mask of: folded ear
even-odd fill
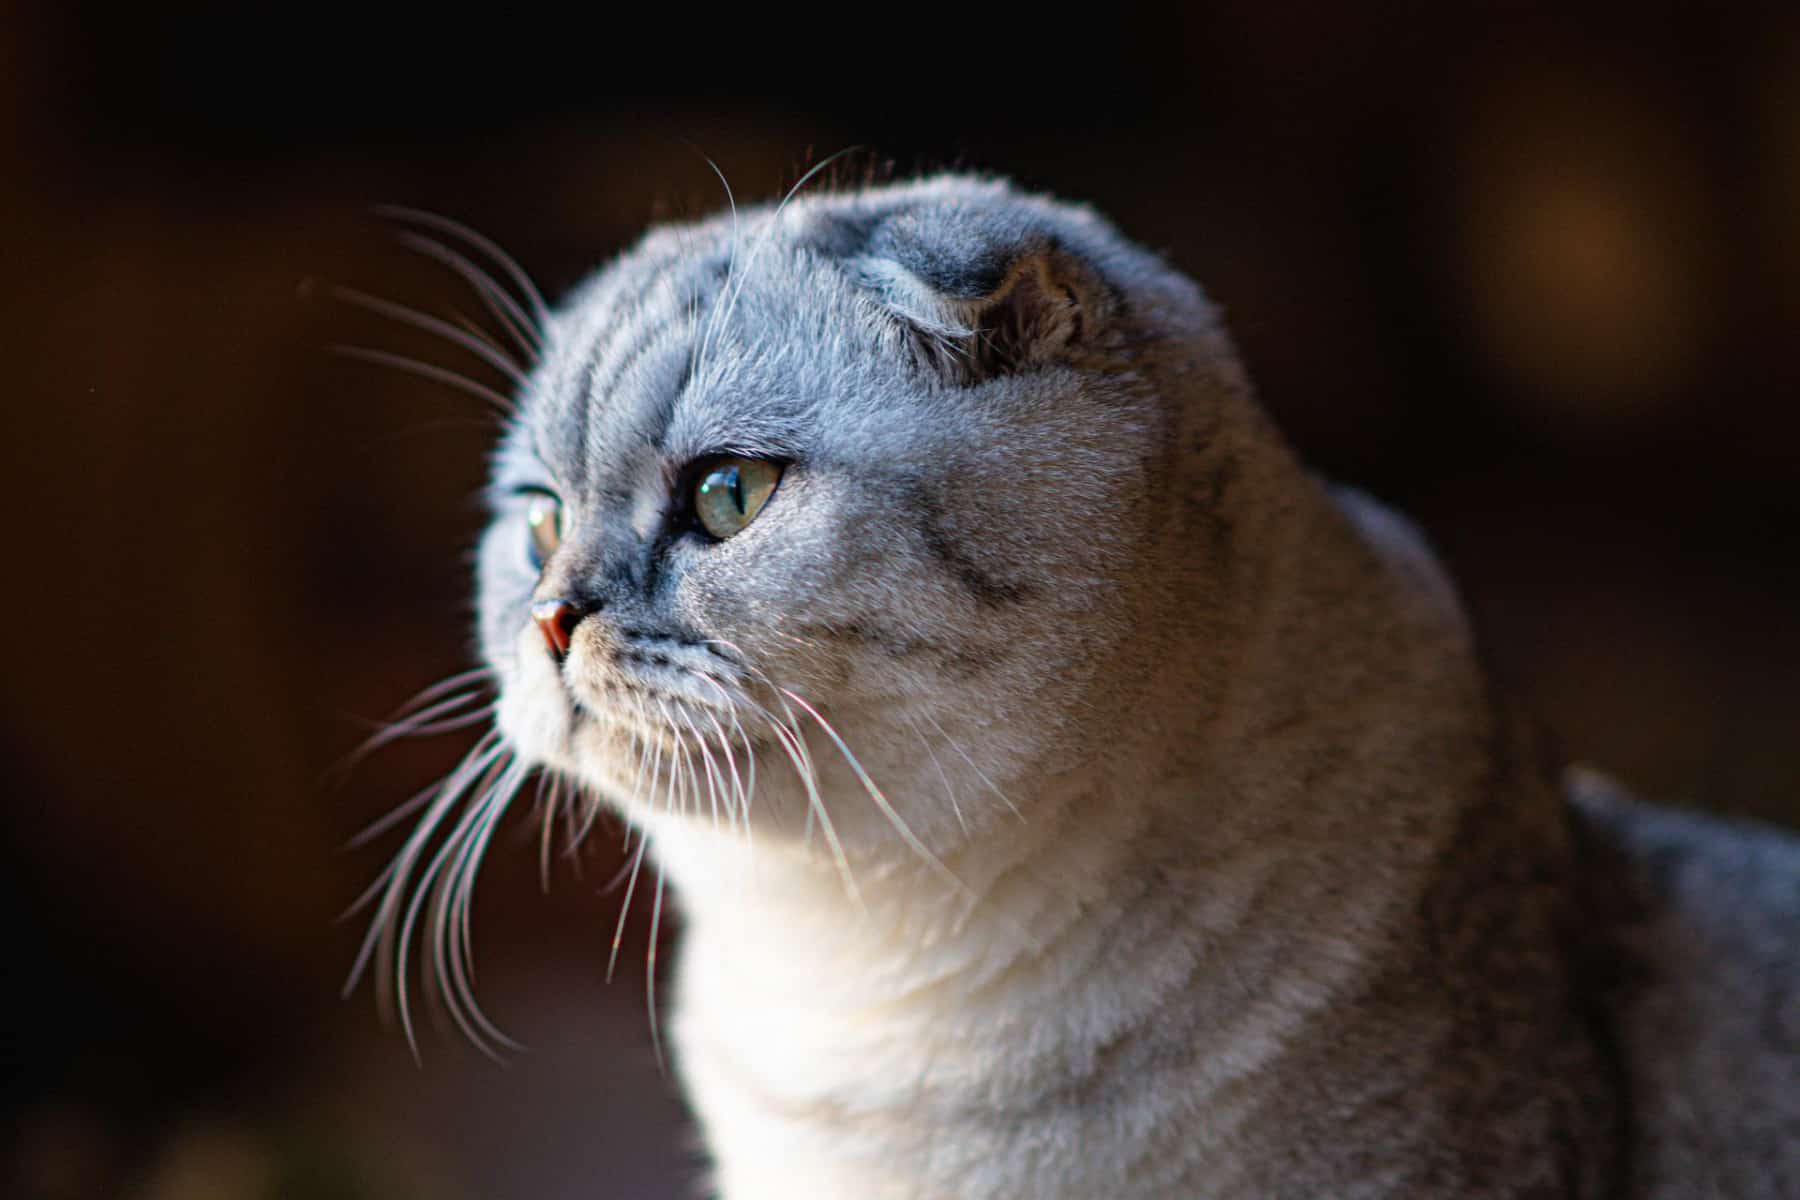
[[[915,333],[915,346],[925,366],[968,384],[1064,359],[1096,340],[1113,311],[1112,293],[1096,270],[1028,215],[993,211],[977,205],[942,203],[909,210],[881,222],[854,263],[858,274]]]

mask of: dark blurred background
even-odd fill
[[[336,786],[328,769],[396,704],[470,662],[466,562],[491,424],[479,404],[429,382],[329,356],[331,343],[359,342],[466,367],[453,350],[325,298],[340,283],[439,312],[477,308],[452,275],[401,250],[370,205],[408,203],[464,219],[509,247],[555,295],[656,219],[709,211],[722,198],[704,150],[743,197],[775,195],[822,155],[859,144],[852,173],[979,166],[1094,204],[1198,277],[1224,306],[1268,405],[1310,459],[1419,518],[1460,577],[1498,671],[1577,757],[1605,765],[1651,795],[1782,821],[1800,818],[1800,17],[1793,4],[1318,5],[1242,1],[1102,13],[865,12],[688,14],[668,29],[606,11],[401,15],[350,5],[16,3],[0,13],[0,314],[9,459],[0,774],[10,805],[0,864],[9,947],[0,1194],[38,1198],[670,1197],[689,1194],[690,1140],[648,1049],[642,920],[632,922],[619,979],[603,985],[618,837],[609,829],[541,895],[524,822],[491,853],[476,916],[482,999],[530,1049],[500,1068],[427,1028],[419,1068],[363,992],[338,999],[360,926],[333,922],[398,842],[345,851],[348,836],[450,765],[467,741],[453,736],[383,750]]]

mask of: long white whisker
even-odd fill
[[[597,797],[585,797],[585,809],[578,824],[571,824],[568,831],[568,842],[566,851],[571,857],[575,856],[579,848],[585,841],[601,812],[601,800]],[[639,763],[640,773],[642,761],[640,754]]]
[[[539,866],[541,891],[548,893],[550,884],[550,866],[553,842],[554,818],[559,805],[561,780],[560,776],[547,774],[540,775],[536,803],[541,813],[539,844]]]
[[[493,348],[492,344],[446,321],[405,305],[390,301],[352,288],[333,285],[329,293],[340,301],[442,338],[468,352],[503,374],[515,385],[523,387],[527,381],[524,372],[511,358]]]
[[[692,758],[688,750],[686,739],[672,716],[671,711],[666,701],[659,697],[656,701],[657,706],[662,715],[664,724],[668,726],[677,743],[678,751],[687,770],[683,792],[682,811],[685,816],[690,784],[697,816],[699,801],[699,780],[694,776]],[[716,796],[712,813],[715,828],[717,823]]]
[[[600,801],[595,797],[583,795],[579,819],[571,822],[566,831],[567,844],[564,852],[572,859],[579,861],[579,851],[598,820],[602,810]]]
[[[512,400],[494,389],[470,379],[452,370],[405,356],[371,348],[352,345],[339,344],[329,347],[331,352],[354,360],[385,366],[441,383],[486,401],[502,416],[513,416],[516,410]]]
[[[541,351],[541,341],[530,319],[514,298],[497,284],[488,274],[466,257],[435,239],[408,232],[402,232],[397,235],[401,245],[436,261],[458,274],[482,299],[491,312],[530,361],[535,361]]]
[[[496,780],[507,764],[503,756],[489,769],[475,789],[476,799],[466,806],[453,829],[420,876],[402,917],[396,955],[395,992],[402,1028],[415,1061],[419,1061],[419,1052],[410,1009],[407,971],[413,934],[421,912],[426,912],[427,925],[436,926],[436,914],[443,907],[444,895],[442,884],[445,869],[461,850],[472,828],[485,812],[487,798]],[[428,998],[448,997],[440,936],[427,943],[421,957],[421,972]]]
[[[715,826],[722,797],[725,805],[728,825],[732,823],[731,800],[729,788],[726,784],[708,747],[706,737],[686,711],[678,709],[684,723],[695,738],[695,745],[701,756],[710,805]]]
[[[700,782],[686,738],[678,726],[669,720],[665,712],[665,718],[676,744],[678,772],[677,777],[680,781],[680,811],[684,816],[688,815],[691,801],[694,816],[698,817],[700,802]],[[716,826],[716,808],[713,820]]]
[[[801,176],[784,196],[769,218],[762,237],[751,250],[742,276],[738,276],[727,290],[724,312],[713,323],[721,328],[727,327],[743,287],[743,279],[749,275],[762,250],[773,242],[780,226],[780,220],[787,206],[810,181],[834,162],[860,147],[850,146],[830,155]]]
[[[404,1034],[415,1061],[419,1060],[418,1044],[408,1002],[407,970],[413,933],[420,911],[435,892],[434,883],[451,856],[460,846],[472,821],[482,810],[479,802],[470,806],[419,877],[399,922],[397,936],[392,940],[393,953],[383,952],[383,982],[389,982]],[[494,770],[503,769],[510,750],[502,745],[496,745],[491,755],[486,757],[477,796],[483,795],[491,785]],[[398,896],[406,881],[403,873],[396,876],[395,889],[390,895]],[[384,942],[393,930],[390,926],[384,932]],[[458,795],[469,785],[465,782]]]
[[[483,689],[477,688],[446,698],[446,694],[489,675],[486,669],[458,673],[423,690],[397,709],[385,720],[371,723],[376,731],[327,770],[327,778],[344,777],[374,751],[398,739],[417,736],[427,736],[479,723],[493,709],[491,704],[448,721],[434,724],[436,718],[454,712],[479,698]]]
[[[943,784],[949,804],[961,830],[966,835],[969,829],[963,813],[950,780],[928,739],[911,716],[903,713],[903,717],[927,752]]]
[[[631,797],[636,798],[642,796],[641,784],[652,753],[652,742],[641,733],[635,731],[632,736],[636,749],[636,761],[631,788]],[[650,724],[647,709],[641,694],[633,693],[632,698],[636,708],[638,724],[646,729]]]
[[[497,703],[490,702],[475,710],[441,720],[417,725],[409,724],[401,731],[396,732],[395,737],[428,737],[468,728],[490,720],[497,709]]]
[[[739,241],[739,215],[732,190],[723,172],[711,158],[702,154],[709,167],[714,171],[726,193],[732,220],[732,234],[726,274],[722,292],[728,294],[731,290],[735,278]],[[703,379],[707,357],[714,334],[721,328],[719,318],[720,307],[716,303],[696,343],[696,348],[693,356],[691,378],[698,380]]]
[[[807,712],[836,745],[847,763],[862,783],[866,792],[911,849],[936,873],[959,890],[966,893],[968,889],[917,837],[894,808],[835,729],[806,701],[791,690],[783,688],[784,693]]]
[[[741,770],[731,744],[731,736],[709,709],[702,710],[717,733],[720,747],[726,756],[732,778],[731,783],[737,818],[742,819],[746,844],[751,841],[750,807],[756,780],[756,754],[750,738],[739,717],[736,702],[719,677],[703,669],[690,668],[694,675],[712,688],[718,695],[724,710],[744,750],[744,766]]]
[[[345,843],[344,850],[359,849],[400,823],[432,799],[439,791],[441,783],[434,783],[416,793],[387,813],[368,824]],[[362,906],[365,900],[361,899],[342,915],[348,916]]]
[[[563,807],[563,829],[565,844],[563,853],[569,860],[577,881],[584,878],[582,863],[579,852],[586,830],[586,822],[579,805],[570,804]]]
[[[663,763],[664,755],[664,747],[660,739],[654,739],[649,735],[644,735],[644,742],[651,752],[651,776],[649,786],[643,794],[654,808],[660,790],[666,796],[668,789]],[[643,709],[645,726],[651,726],[647,706]]]
[[[460,1012],[488,1038],[507,1049],[516,1050],[522,1048],[497,1028],[486,1016],[476,999],[473,990],[475,975],[473,948],[472,913],[474,890],[487,847],[509,803],[532,769],[515,761],[495,784],[485,814],[461,855],[455,871],[451,918],[456,938],[451,957],[452,969],[460,1001],[452,1010],[453,1016]],[[466,1033],[470,1032],[465,1022],[459,1021]]]
[[[764,716],[782,748],[794,766],[808,798],[808,831],[816,817],[848,895],[858,907],[862,907],[862,899],[847,857],[818,787],[818,778],[802,737],[763,706],[756,704],[756,708]]]
[[[810,753],[798,719],[781,694],[781,689],[769,675],[749,661],[748,656],[734,643],[721,639],[709,639],[710,644],[720,646],[730,651],[738,657],[742,669],[750,673],[767,688],[786,714],[785,727],[799,747],[806,765],[806,773],[816,777]],[[779,723],[780,719],[752,698],[748,701],[760,710],[767,719]]]
[[[661,1042],[655,995],[657,957],[665,878],[659,865],[656,869],[657,880],[653,904],[646,963],[646,1002],[653,1049],[660,1069],[667,1070]]]
[[[363,742],[346,758],[345,767],[353,766],[375,751],[397,740],[415,736],[428,736],[434,728],[433,723],[480,699],[480,693],[472,691],[453,696],[382,724],[378,730]],[[451,719],[471,723],[493,711],[494,705],[490,703],[474,711]]]
[[[766,673],[749,661],[749,656],[735,643],[722,639],[709,639],[710,644],[720,646],[732,653],[741,667],[755,676],[767,687],[786,715],[785,721],[755,699],[746,697],[747,702],[762,715],[795,768],[808,798],[806,833],[809,837],[815,818],[823,832],[839,873],[853,902],[862,907],[862,898],[846,855],[818,788],[818,775],[798,719],[782,694],[783,690]]]
[[[478,680],[492,678],[492,668],[478,667],[454,674],[422,690],[395,711],[389,720],[396,720],[446,694]]]
[[[630,904],[649,839],[648,831],[640,830],[638,846],[631,862],[630,873],[610,949],[605,977],[608,984],[612,981],[626,925]]]
[[[342,990],[347,997],[380,949],[381,968],[377,974],[378,1005],[384,1013],[389,1010],[394,922],[412,871],[432,836],[472,782],[503,752],[497,730],[482,737],[437,787],[421,794],[434,797],[427,810],[383,874],[385,889]]]
[[[703,714],[717,736],[719,747],[726,760],[730,775],[730,782],[728,786],[728,816],[733,827],[742,819],[746,841],[750,836],[749,813],[749,799],[735,753],[732,748],[729,734],[711,712],[703,709]],[[727,709],[728,713],[736,723],[735,713]]]
[[[1023,821],[1024,817],[1018,808],[967,753],[929,713],[922,712],[918,714],[930,723],[947,745],[960,756],[983,783],[1019,820]]]
[[[397,205],[381,205],[374,210],[380,215],[421,225],[458,238],[482,253],[502,269],[524,294],[532,309],[534,326],[541,330],[549,321],[548,308],[535,284],[521,266],[495,242],[461,223],[434,213]]]

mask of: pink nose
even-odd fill
[[[538,627],[552,655],[559,661],[566,656],[570,647],[573,633],[581,618],[579,611],[572,605],[562,599],[548,599],[536,602],[531,606],[530,615]]]

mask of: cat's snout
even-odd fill
[[[564,599],[552,598],[537,601],[532,604],[530,614],[542,634],[551,653],[560,663],[569,651],[573,634],[584,614],[575,605]]]

